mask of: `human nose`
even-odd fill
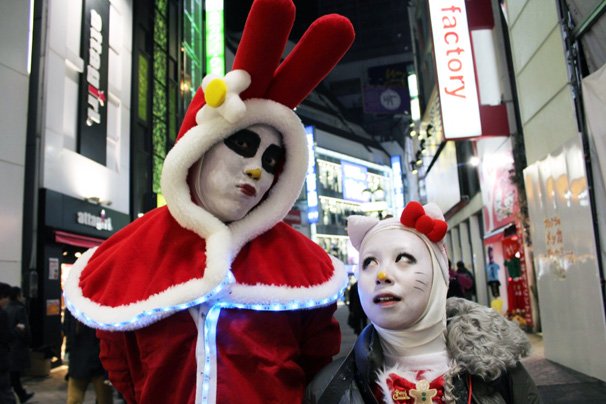
[[[380,285],[384,283],[386,284],[390,284],[393,282],[392,281],[386,272],[381,270],[381,271],[378,272],[376,276],[376,285]]]
[[[260,168],[257,168],[253,169],[249,169],[245,170],[245,174],[250,178],[256,181],[257,181],[261,178],[262,172]]]

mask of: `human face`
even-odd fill
[[[393,330],[404,330],[416,323],[428,305],[433,277],[431,256],[427,245],[415,234],[404,230],[396,229],[382,230],[365,241],[360,252],[359,283],[358,289],[362,306],[370,321],[382,328]]]
[[[223,141],[213,146],[203,157],[197,181],[194,185],[198,203],[211,213],[224,222],[230,222],[242,219],[250,210],[256,206],[270,188],[273,182],[276,171],[281,165],[284,157],[280,134],[273,128],[262,125],[256,125],[235,133]]]

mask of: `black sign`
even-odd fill
[[[108,81],[109,21],[109,0],[85,0],[83,10],[81,44],[81,54],[84,61],[84,71],[80,80],[78,152],[83,155],[101,164],[106,165],[107,100]]]
[[[44,204],[44,221],[45,225],[51,228],[105,239],[127,225],[131,221],[129,215],[104,207],[96,205],[47,189],[42,189],[42,200]]]

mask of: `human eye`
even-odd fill
[[[249,130],[244,129],[237,132],[229,137],[224,141],[225,145],[238,154],[246,158],[252,158],[256,153],[260,143],[260,139],[258,134]]]
[[[272,143],[265,151],[262,157],[262,166],[267,172],[271,174],[275,174],[278,169],[279,165],[283,163],[284,157],[284,149]]]
[[[403,258],[405,260],[404,262],[411,264],[413,264],[417,262],[415,257],[410,254],[405,252],[402,252],[398,254],[395,260],[396,263],[400,262]]]
[[[366,258],[363,261],[362,269],[364,270],[371,266],[371,265],[374,266],[378,265],[378,262],[376,258],[371,256]]]

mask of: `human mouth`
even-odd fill
[[[252,197],[256,196],[257,193],[256,188],[248,184],[242,184],[237,186],[243,194],[247,196]]]
[[[373,303],[377,304],[384,307],[391,306],[395,305],[397,302],[401,301],[401,298],[391,294],[379,294],[373,298]]]

